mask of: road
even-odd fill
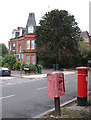
[[[31,77],[24,78],[16,77],[0,77],[0,84],[2,84],[2,97],[0,97],[0,100],[2,100],[2,117],[5,118],[30,118],[35,117],[48,110],[52,108],[54,108],[54,99],[48,97],[47,84],[47,77],[44,76],[44,77],[35,78]],[[76,97],[76,77],[77,79],[75,70],[74,72],[69,72],[69,74],[65,73],[64,80],[65,78],[65,83],[66,93],[65,95],[60,97],[61,104],[66,102]],[[89,75],[88,90],[91,91],[90,85],[91,83],[91,72],[90,70]]]

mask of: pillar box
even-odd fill
[[[49,74],[47,74],[47,78],[48,90],[48,97],[59,97],[65,94],[65,90],[64,79],[64,74],[60,72],[53,72]]]
[[[76,70],[78,71],[77,74],[77,99],[78,105],[83,106],[87,104],[87,84],[88,76],[88,72],[89,68],[87,67],[77,67]]]

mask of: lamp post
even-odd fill
[[[21,57],[22,53],[20,52],[20,77],[22,73],[21,72],[22,72],[22,68]]]

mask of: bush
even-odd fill
[[[2,65],[4,66],[8,64],[10,69],[13,70],[14,68],[14,64],[16,63],[16,59],[13,53],[8,53],[10,54],[6,54],[2,60]]]
[[[29,73],[34,72],[34,73],[37,72],[37,69],[35,65],[31,64],[27,65],[25,65],[24,68],[29,68]]]
[[[43,66],[39,64],[38,63],[37,67],[43,69]]]
[[[2,67],[6,67],[10,69],[9,65],[7,64]]]
[[[14,65],[14,69],[16,70],[20,70],[20,67],[21,63],[20,62],[16,62]]]

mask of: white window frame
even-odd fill
[[[31,64],[35,64],[35,55],[31,55]]]
[[[13,43],[13,51],[15,51],[15,43]]]
[[[26,64],[30,64],[30,55],[26,55]]]
[[[28,26],[28,33],[33,33],[34,31],[33,30],[33,26],[29,25],[31,26]]]
[[[30,40],[27,40],[26,43],[26,48],[27,50],[30,49]]]
[[[34,50],[35,48],[35,40],[31,40],[31,50]]]
[[[23,54],[21,54],[21,59],[23,59]],[[20,53],[18,58],[19,60],[20,58]]]
[[[11,50],[11,42],[10,44],[10,52]]]

